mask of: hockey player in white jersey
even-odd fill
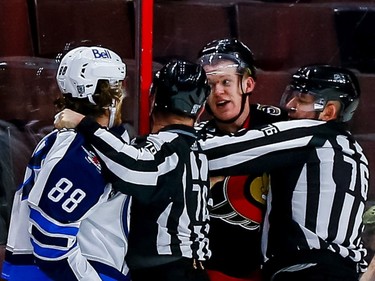
[[[62,280],[66,281],[79,280],[120,280],[129,281],[128,268],[124,261],[127,250],[127,241],[130,199],[127,195],[115,192],[110,184],[103,178],[100,164],[92,148],[76,130],[55,130],[41,140],[35,149],[25,172],[24,181],[15,194],[5,260],[3,267],[2,278],[12,281],[23,280]],[[126,75],[126,66],[118,55],[109,49],[98,47],[78,47],[67,53],[60,63],[56,77],[58,85],[63,95],[57,104],[61,109],[69,108],[94,117],[101,124],[117,132],[118,136],[130,141],[127,133],[119,130],[121,121],[121,106],[124,93],[122,85]]]

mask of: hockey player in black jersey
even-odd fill
[[[256,174],[250,173],[245,176],[217,177],[211,179],[211,189],[213,200],[213,208],[210,214],[210,231],[209,235],[212,257],[207,263],[208,272],[212,281],[253,281],[260,280],[261,253],[260,249],[261,227],[265,210],[265,199],[268,189],[268,174],[260,173]],[[250,49],[240,41],[236,39],[224,39],[213,41],[204,46],[199,55],[199,62],[206,71],[208,80],[211,87],[211,93],[206,104],[206,110],[213,118],[209,121],[200,122],[197,127],[202,139],[234,133],[244,129],[251,129],[261,125],[287,119],[286,113],[276,107],[250,103],[250,96],[256,84],[256,70],[254,58]]]

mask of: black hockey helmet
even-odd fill
[[[210,88],[207,81],[206,73],[200,65],[181,60],[175,60],[168,63],[155,73],[150,92],[152,100],[151,109],[156,110],[172,112],[180,115],[184,115],[195,118],[204,104],[210,92]]]
[[[316,111],[322,111],[324,108],[326,103],[333,100],[340,101],[342,106],[340,115],[338,121],[346,122],[351,119],[359,103],[360,91],[359,83],[354,73],[348,69],[344,68],[327,65],[308,65],[300,68],[295,72],[289,85],[283,95],[281,102],[282,107],[288,100],[291,92],[309,93],[316,97],[315,106]]]
[[[254,56],[251,50],[243,43],[239,40],[234,38],[228,38],[226,39],[214,40],[204,46],[199,53],[198,58],[198,62],[203,66],[209,64],[215,64],[219,60],[226,59],[235,62],[238,66],[238,70],[241,74],[248,70],[249,75],[256,79],[256,70]]]

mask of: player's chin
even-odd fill
[[[236,112],[233,107],[225,106],[216,106],[214,110],[213,111],[215,115],[216,116],[223,120],[228,120],[234,118],[236,114],[233,113]]]

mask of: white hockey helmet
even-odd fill
[[[62,93],[65,94],[69,93],[76,98],[88,98],[91,103],[95,104],[92,96],[95,92],[97,86],[98,80],[108,80],[111,85],[115,85],[126,78],[126,66],[122,61],[119,55],[109,49],[95,46],[96,47],[78,47],[70,51],[64,56],[59,65],[56,77],[59,88]]]

